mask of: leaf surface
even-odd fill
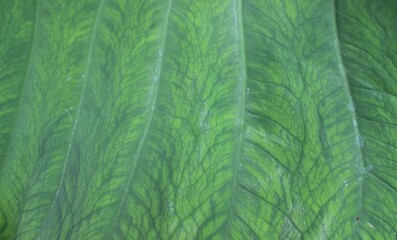
[[[394,239],[397,231],[397,179],[394,173],[397,168],[397,84],[397,21],[394,15],[397,5],[393,0],[312,1],[232,0],[224,1],[144,0],[72,0],[2,1],[0,23],[0,190],[0,238],[37,239]]]

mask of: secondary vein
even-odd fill
[[[239,53],[242,59],[240,68],[241,74],[239,78],[240,84],[240,92],[241,96],[239,117],[239,125],[238,123],[239,132],[237,148],[237,152],[235,160],[233,164],[233,185],[232,200],[229,211],[229,215],[227,220],[229,224],[231,220],[236,201],[236,194],[239,180],[238,176],[239,166],[242,156],[243,135],[244,131],[244,122],[246,103],[246,81],[247,77],[246,62],[245,47],[244,30],[242,12],[242,0],[236,0],[235,5],[235,13],[237,24],[237,37],[239,45]]]
[[[89,44],[89,48],[87,61],[86,68],[82,76],[82,88],[80,94],[80,98],[79,103],[77,107],[77,111],[76,118],[73,125],[65,160],[62,171],[62,173],[59,185],[55,194],[55,196],[47,215],[43,223],[47,221],[50,213],[55,204],[57,199],[58,199],[60,190],[64,183],[65,173],[66,173],[66,169],[70,160],[70,155],[72,147],[76,132],[76,130],[80,117],[81,109],[87,84],[88,74],[91,65],[93,48],[95,36],[99,23],[100,17],[105,0],[101,0],[99,4],[90,40]],[[42,227],[44,227],[44,223]]]
[[[166,39],[168,30],[168,25],[172,7],[172,0],[169,0],[167,7],[165,18],[164,29],[160,44],[160,48],[158,54],[155,71],[154,75],[152,79],[154,83],[150,93],[150,99],[148,111],[149,111],[149,119],[144,131],[143,135],[138,145],[134,159],[132,168],[130,173],[128,177],[127,184],[124,194],[121,200],[114,219],[118,219],[124,206],[126,202],[127,197],[130,190],[132,179],[135,173],[142,151],[144,145],[147,139],[147,136],[153,122],[153,117],[156,107],[158,96],[158,91],[161,74],[163,62],[163,55],[166,43]],[[116,221],[113,222],[116,224]]]
[[[350,111],[352,115],[352,123],[354,130],[355,140],[355,144],[358,149],[358,155],[356,161],[359,162],[360,166],[359,168],[360,178],[362,178],[365,172],[364,162],[363,157],[361,141],[361,137],[359,129],[357,120],[357,116],[353,99],[345,68],[342,55],[340,48],[340,42],[337,29],[337,25],[336,0],[332,9],[334,18],[334,31],[337,39],[336,44],[337,51],[338,55],[337,56],[338,60],[341,64],[340,63],[339,69],[342,75],[347,92],[350,103],[348,105]],[[360,210],[362,208],[363,188],[363,179],[359,180],[359,206]]]
[[[36,13],[34,25],[34,29],[32,42],[30,50],[28,63],[27,65],[26,72],[22,85],[20,96],[18,101],[17,108],[14,120],[15,120],[15,125],[13,130],[9,137],[8,145],[5,154],[5,159],[8,159],[11,143],[15,137],[15,129],[17,129],[17,126],[19,122],[20,114],[20,107],[23,97],[26,93],[26,83],[30,75],[30,71],[32,67],[32,57],[35,47],[37,40],[38,23],[39,19],[40,9],[40,0],[38,0],[36,4]],[[1,168],[0,172],[5,169]]]

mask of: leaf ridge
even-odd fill
[[[243,0],[235,0],[234,12],[237,30],[237,37],[239,45],[239,53],[241,56],[242,61],[241,62],[240,70],[242,74],[239,78],[241,85],[240,84],[241,99],[239,117],[239,121],[238,125],[239,129],[237,149],[237,152],[235,160],[233,164],[233,179],[232,188],[233,186],[232,198],[228,215],[227,221],[225,226],[229,227],[231,223],[231,217],[233,214],[233,210],[235,206],[237,197],[236,195],[238,184],[239,179],[238,175],[239,167],[239,161],[241,161],[242,153],[243,138],[244,126],[244,120],[246,108],[246,87],[247,75],[246,58],[245,51],[246,51],[243,20],[242,8]]]
[[[59,185],[55,194],[54,200],[52,201],[50,209],[46,217],[43,222],[44,223],[47,221],[51,211],[55,204],[57,199],[58,199],[60,190],[64,182],[65,175],[67,166],[69,162],[71,149],[73,144],[73,142],[75,135],[77,126],[80,119],[80,114],[86,88],[88,76],[87,77],[91,65],[93,48],[95,36],[95,32],[97,31],[99,20],[105,0],[101,0],[99,4],[95,19],[93,28],[89,44],[89,48],[86,68],[82,76],[82,89],[80,93],[80,98],[79,103],[77,107],[77,111],[76,118],[73,124],[72,131],[70,137],[68,149],[66,154],[65,161],[63,166],[62,173]],[[44,224],[43,224],[39,232],[44,228]]]
[[[132,179],[135,173],[138,162],[141,155],[142,149],[146,141],[148,133],[152,125],[153,121],[153,116],[156,109],[158,95],[158,91],[162,68],[163,62],[163,57],[164,49],[166,44],[166,40],[169,21],[171,13],[172,6],[173,0],[169,0],[167,6],[164,27],[164,31],[160,41],[160,48],[158,54],[155,71],[153,78],[154,83],[150,93],[149,114],[149,119],[144,131],[143,135],[138,145],[135,156],[133,159],[134,161],[133,165],[127,180],[127,184],[126,188],[115,215],[115,219],[118,219],[121,214],[122,209],[126,202],[128,194],[130,190]],[[116,226],[116,221],[113,221],[114,227]]]
[[[357,114],[355,109],[355,105],[353,99],[345,67],[343,60],[342,53],[340,47],[340,40],[338,35],[337,22],[336,4],[336,0],[335,0],[332,8],[334,20],[333,23],[334,31],[336,38],[336,43],[335,41],[336,46],[338,62],[340,61],[339,70],[342,75],[344,81],[343,82],[347,91],[350,102],[347,106],[351,113],[352,117],[352,125],[353,125],[356,144],[358,151],[358,155],[356,161],[359,165],[359,169],[358,169],[360,176],[357,180],[361,179],[366,171],[365,169],[362,148],[362,139],[358,125],[357,118]],[[363,179],[359,183],[359,201],[358,205],[360,209],[363,209],[362,203],[363,193]]]
[[[33,45],[36,45],[37,39],[38,24],[37,23],[39,19],[40,9],[40,5],[41,1],[37,0],[36,7],[36,12],[34,25],[34,29],[32,42],[30,52],[29,54],[27,67],[21,90],[21,93],[18,101],[17,108],[14,119],[15,123],[11,135],[10,133],[7,149],[4,156],[4,160],[5,162],[7,158],[8,159],[11,143],[14,138],[15,134],[16,124],[17,126],[19,121],[20,115],[20,107],[23,97],[21,97],[25,94],[26,90],[26,84],[30,71],[32,63],[32,57],[34,49]],[[0,172],[1,172],[5,169],[1,167]],[[0,160],[0,163],[3,163],[3,160]]]
[[[29,54],[27,68],[25,76],[23,82],[21,90],[21,93],[18,101],[17,108],[14,119],[15,123],[14,127],[11,134],[10,133],[7,149],[4,156],[4,163],[10,154],[11,142],[13,142],[15,138],[15,130],[19,124],[19,123],[21,108],[20,108],[23,97],[25,95],[26,91],[26,86],[30,75],[30,71],[32,68],[32,58],[35,47],[37,41],[38,29],[38,24],[40,12],[41,2],[40,0],[37,0],[36,4],[36,8],[33,37],[31,47]],[[1,168],[0,171],[0,176],[4,176],[2,174],[5,170],[5,168]],[[25,192],[28,186],[24,186],[22,191],[20,192]],[[18,216],[17,225],[19,225],[20,217],[22,216]],[[25,201],[23,205],[27,205]],[[0,163],[3,163],[3,161],[0,161]]]

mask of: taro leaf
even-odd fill
[[[397,2],[393,0],[314,0],[310,1],[280,0],[0,0],[0,239],[39,239],[396,239],[397,226]]]

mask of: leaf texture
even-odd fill
[[[238,0],[191,1],[183,0],[48,0],[10,1],[0,0],[0,215],[0,239],[19,239],[395,239],[397,232],[397,151],[397,35],[396,2],[391,0],[312,1]]]

